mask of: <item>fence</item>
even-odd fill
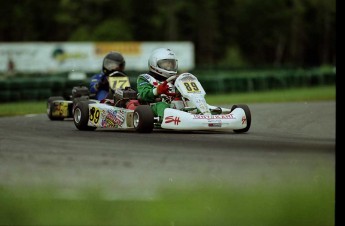
[[[306,87],[328,85],[333,85],[336,81],[336,72],[334,68],[315,68],[313,69],[270,70],[218,70],[214,71],[210,70],[197,70],[190,72],[196,75],[208,94],[262,91],[276,89],[282,89],[298,87]],[[10,76],[0,76],[0,103],[5,102],[11,102],[22,101],[45,100],[51,96],[65,96],[70,94],[73,87],[79,85],[89,86],[91,74],[86,74],[86,77],[82,79],[73,79],[69,78],[68,73],[62,73],[58,74],[18,74]],[[132,87],[135,89],[136,85],[136,79],[140,72],[128,72]]]

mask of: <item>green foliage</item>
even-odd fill
[[[132,40],[132,36],[131,31],[127,25],[121,20],[119,19],[115,19],[117,20],[109,20],[105,21],[102,23],[94,30],[93,35],[93,40],[108,41],[113,41],[117,40],[118,41],[128,41]]]
[[[39,1],[29,0],[22,0],[15,4],[11,1],[3,1],[0,12],[5,20],[0,20],[0,41],[4,42],[23,41],[119,41],[133,40],[138,41],[191,41],[195,43],[196,59],[197,66],[224,66],[231,67],[241,65],[243,61],[249,66],[318,66],[324,64],[335,65],[336,44],[336,0],[261,0],[214,0],[189,1],[177,0],[172,2],[155,0],[148,2],[140,0],[96,0],[80,1],[64,0],[48,1],[43,4]],[[234,57],[242,60],[238,62],[231,62],[233,54],[241,54]]]
[[[248,63],[244,60],[239,48],[236,45],[235,47],[231,46],[233,47],[228,47],[226,53],[225,57],[219,62],[218,66],[223,67],[242,68],[244,68],[248,66]]]
[[[103,22],[97,27],[93,30],[92,31],[90,26],[86,25],[81,25],[77,30],[73,32],[70,38],[70,41],[88,41],[91,39],[95,41],[128,41],[132,40],[132,37],[130,29],[126,26],[125,25],[123,21],[119,20],[108,20]]]

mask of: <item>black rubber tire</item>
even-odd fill
[[[134,118],[133,116],[134,124],[133,122],[135,130],[140,133],[150,133],[153,131],[154,125],[154,115],[152,110],[150,106],[148,105],[139,105],[139,106],[135,108],[134,113]]]
[[[71,110],[71,114],[73,117],[75,107],[78,102],[85,101],[89,101],[89,96],[83,96],[79,97],[73,98]]]
[[[231,113],[234,109],[238,108],[242,108],[244,110],[246,117],[247,122],[247,126],[244,128],[242,129],[232,130],[236,133],[244,133],[249,131],[251,124],[251,113],[249,107],[245,104],[239,104],[232,106],[231,111]]]
[[[84,131],[92,131],[96,129],[96,127],[88,126],[89,116],[89,104],[94,102],[90,101],[79,101],[81,102],[77,102],[73,110],[73,120],[75,125],[79,130]]]
[[[57,117],[52,115],[53,107],[53,103],[51,102],[58,100],[66,100],[61,96],[51,96],[53,97],[49,97],[47,101],[47,115],[49,119],[53,121],[60,120],[60,121],[64,119],[64,117]]]
[[[75,98],[86,96],[89,96],[90,94],[89,88],[85,86],[76,86],[72,88],[72,96],[73,100]]]

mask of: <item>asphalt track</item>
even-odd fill
[[[273,184],[312,182],[320,178],[320,171],[326,172],[328,178],[335,182],[336,112],[335,102],[261,104],[249,104],[252,116],[252,125],[248,133],[238,134],[231,132],[189,132],[157,130],[149,134],[139,134],[132,130],[120,130],[98,129],[94,131],[78,131],[72,120],[52,121],[44,114],[0,118],[0,186],[7,187],[14,186],[18,187],[53,186],[69,194],[86,187],[96,187],[104,189],[112,198],[154,198],[159,189],[173,187],[189,187],[198,186],[202,184],[248,186],[262,183]]]

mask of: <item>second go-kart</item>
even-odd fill
[[[72,92],[70,96],[66,97],[60,96],[53,96],[48,98],[46,107],[47,113],[48,118],[53,121],[58,120],[63,120],[66,118],[72,118],[73,116],[73,109],[75,105],[78,101],[87,100],[94,98],[92,94],[90,94],[88,87],[84,86],[76,86],[72,88]]]
[[[172,130],[232,130],[237,133],[244,133],[249,131],[251,124],[251,113],[249,107],[245,104],[234,105],[230,108],[217,107],[207,104],[205,97],[206,92],[196,77],[190,73],[183,73],[178,76],[171,76],[166,82],[173,83],[177,89],[177,94],[166,96],[163,100],[170,104],[170,108],[164,109],[164,118],[155,117],[151,109],[151,105],[143,104],[136,98],[136,91],[130,88],[128,78],[126,77],[108,77],[114,80],[109,84],[117,84],[117,86],[113,86],[114,92],[114,98],[111,100],[106,100],[99,102],[95,102],[91,100],[78,102],[75,107],[73,120],[76,127],[80,130],[94,130],[97,128],[106,128],[133,129],[138,132],[149,133],[156,128]],[[123,86],[119,86],[120,82]]]

